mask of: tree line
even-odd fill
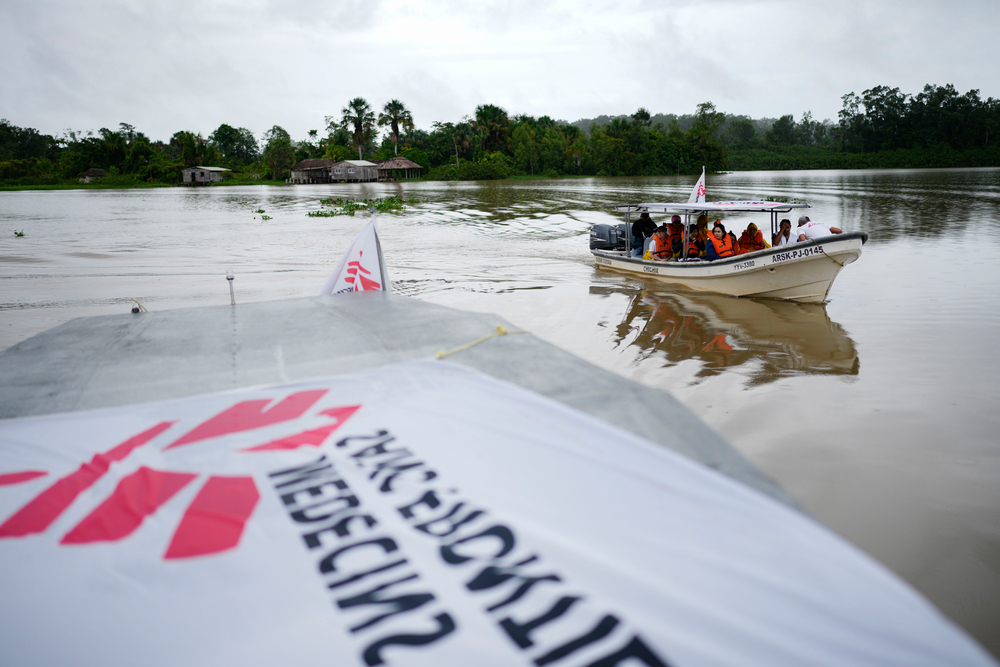
[[[384,160],[399,154],[423,166],[426,179],[492,179],[522,176],[626,176],[694,174],[704,166],[711,170],[966,166],[1000,166],[1000,153],[995,138],[1000,122],[1000,100],[981,98],[978,89],[961,95],[952,85],[928,85],[915,96],[884,86],[844,95],[837,121],[817,121],[806,111],[798,121],[791,115],[758,119],[723,113],[710,102],[701,103],[691,115],[652,115],[642,107],[631,115],[585,119],[571,123],[546,116],[512,115],[498,105],[484,104],[459,121],[433,122],[429,130],[418,129],[406,104],[393,98],[377,113],[363,97],[350,100],[338,114],[325,117],[325,136],[315,129],[297,142],[277,124],[257,138],[249,129],[222,124],[207,136],[180,130],[167,141],[154,141],[127,123],[87,133],[68,131],[56,138],[0,120],[0,183],[11,185],[75,182],[78,174],[92,167],[108,171],[103,181],[110,184],[179,183],[182,168],[197,165],[228,167],[230,181],[283,181],[296,161],[315,158]]]

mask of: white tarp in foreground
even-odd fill
[[[0,665],[553,665],[559,667],[630,665],[989,665],[991,659],[904,583],[812,520],[664,449],[544,398],[452,364],[428,361],[392,366],[316,382],[0,423]]]

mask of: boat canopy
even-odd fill
[[[747,200],[741,201],[704,202],[700,203],[644,203],[615,206],[616,210],[621,211],[677,212],[684,212],[691,213],[700,211],[741,212],[767,212],[772,213],[787,212],[793,209],[804,208],[810,208],[809,204],[768,201]]]

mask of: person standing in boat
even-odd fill
[[[798,220],[798,227],[796,231],[798,235],[798,242],[815,239],[836,234],[841,234],[842,230],[838,228],[829,226],[819,223],[812,222],[808,216],[801,216]]]
[[[702,214],[697,219],[698,240],[700,249],[700,257],[705,259],[707,247],[709,244],[709,239],[711,235],[708,231],[708,219],[707,215]]]
[[[672,216],[670,224],[668,226],[668,236],[673,252],[673,257],[678,258],[684,254],[682,252],[684,236],[684,226],[679,215]]]
[[[797,240],[798,237],[792,233],[790,219],[781,219],[778,233],[773,236],[772,243],[774,247],[794,244]]]
[[[647,245],[646,240],[652,237],[656,227],[648,212],[643,212],[635,223],[632,224],[632,239],[631,244],[632,250],[631,255],[634,257],[643,257]]]
[[[724,226],[720,221],[717,220],[713,228],[712,234],[709,238],[710,243],[706,244],[706,258],[710,261],[736,256],[736,243],[733,235],[727,233]]]

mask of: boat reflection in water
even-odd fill
[[[702,378],[720,374],[726,369],[746,367],[748,385],[762,385],[784,377],[807,374],[856,376],[859,371],[859,359],[854,343],[840,325],[830,320],[824,304],[807,304],[765,299],[756,300],[689,291],[674,287],[668,291],[645,290],[633,294],[623,319],[615,331],[615,342],[640,348],[640,361],[660,356],[671,366],[690,359],[699,360],[702,365],[696,376]],[[591,294],[621,294],[623,289],[591,286]]]

